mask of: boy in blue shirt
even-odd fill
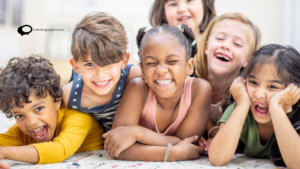
[[[126,32],[122,24],[112,16],[105,13],[98,12],[90,14],[83,18],[81,22],[77,24],[73,33],[71,50],[73,57],[70,62],[74,70],[72,74],[71,82],[63,87],[63,99],[66,107],[75,109],[90,114],[98,120],[104,127],[105,131],[109,131],[112,126],[113,118],[117,109],[123,93],[126,86],[131,79],[142,76],[140,67],[127,64],[130,56],[128,52],[126,52],[128,41],[127,42]]]

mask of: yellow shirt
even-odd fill
[[[39,160],[38,164],[52,163],[56,163],[61,162],[73,155],[76,152],[88,151],[95,150],[103,148],[104,140],[102,136],[103,134],[103,130],[102,126],[98,123],[96,119],[87,114],[71,109],[63,108],[58,109],[58,122],[53,140],[49,142],[39,143],[31,137],[22,132],[16,123],[4,134],[0,134],[0,146],[12,146],[33,145],[37,149],[39,156]]]

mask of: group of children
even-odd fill
[[[225,14],[215,17],[214,0],[166,0],[155,0],[149,20],[154,28],[140,28],[137,37],[137,43],[139,50],[140,66],[128,65],[130,54],[126,52],[127,44],[126,32],[122,24],[111,15],[99,12],[89,14],[77,24],[73,33],[71,50],[73,57],[70,62],[73,67],[72,76],[69,83],[61,87],[59,77],[48,60],[38,55],[33,55],[26,58],[13,58],[0,73],[0,109],[10,118],[15,118],[17,123],[6,132],[0,135],[0,159],[8,159],[40,164],[61,162],[77,152],[94,150],[104,148],[111,158],[126,160],[169,161],[188,160],[199,158],[202,153],[207,152],[212,165],[221,166],[230,162],[239,145],[245,154],[251,157],[271,158],[276,165],[298,168],[300,165],[297,159],[300,155],[300,88],[300,54],[294,48],[273,44],[260,47],[260,32],[257,26],[241,14],[237,13]],[[9,166],[0,162],[0,168],[9,168]]]

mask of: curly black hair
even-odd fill
[[[48,92],[52,96],[55,102],[60,101],[62,102],[62,97],[63,93],[60,84],[60,77],[55,71],[52,65],[49,60],[40,55],[32,55],[25,58],[14,58],[10,59],[7,65],[4,69],[0,68],[0,110],[4,112],[8,118],[12,117],[10,110],[15,106],[19,107],[23,107],[22,103],[32,103],[29,99],[31,92],[35,92],[38,97],[45,98]]]

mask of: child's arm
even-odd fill
[[[63,104],[62,106],[64,107],[68,107],[68,103],[70,95],[71,89],[72,89],[73,81],[69,83],[63,86],[62,85],[63,95]]]
[[[245,88],[245,80],[239,76],[237,79],[235,79],[230,90],[237,104],[237,105],[230,116],[228,120],[225,124],[221,123],[220,127],[218,132],[212,141],[209,148],[208,152],[210,161],[212,165],[217,166],[221,166],[226,164],[230,162],[236,150],[239,140],[242,129],[248,112],[251,104],[251,101]]]
[[[197,135],[200,139],[203,134],[206,128],[209,117],[210,103],[211,103],[212,89],[210,84],[206,81],[202,79],[195,78],[193,81],[191,92],[192,96],[191,104],[185,117],[178,129],[175,136],[176,136],[182,139],[195,135]]]
[[[17,124],[14,124],[6,133],[0,134],[0,160],[3,159],[8,159],[17,161],[21,161],[29,163],[37,163],[39,160],[39,156],[37,151],[34,146],[30,145],[26,145],[26,142],[33,139],[28,136],[22,132],[19,128]]]
[[[291,112],[288,109],[300,99],[300,88],[292,84],[282,91],[273,96],[270,101],[269,109],[271,116],[272,122],[274,129],[280,152],[285,163],[288,168],[300,168],[300,163],[299,159],[300,155],[300,138],[298,134],[295,130],[287,116],[286,113]],[[299,111],[294,113],[300,113]]]
[[[79,113],[69,115],[62,120],[65,122],[61,122],[62,128],[58,136],[57,136],[50,142],[39,143],[31,144],[34,142],[28,135],[25,140],[25,135],[19,138],[13,138],[19,136],[9,135],[13,140],[11,144],[8,144],[5,140],[5,143],[0,146],[15,146],[13,147],[1,147],[5,149],[5,158],[7,159],[41,164],[50,163],[56,163],[61,162],[73,155],[80,147],[91,128],[94,119],[89,115],[77,112]],[[3,140],[1,137],[1,144]],[[27,146],[21,146],[25,144]],[[16,152],[19,155],[15,155]],[[73,110],[67,110],[70,111],[75,111]],[[28,159],[29,155],[31,158]],[[6,134],[5,137],[8,137]]]
[[[142,77],[142,72],[140,66],[131,66],[128,76],[126,80],[126,86],[128,85],[131,80],[138,77]]]

